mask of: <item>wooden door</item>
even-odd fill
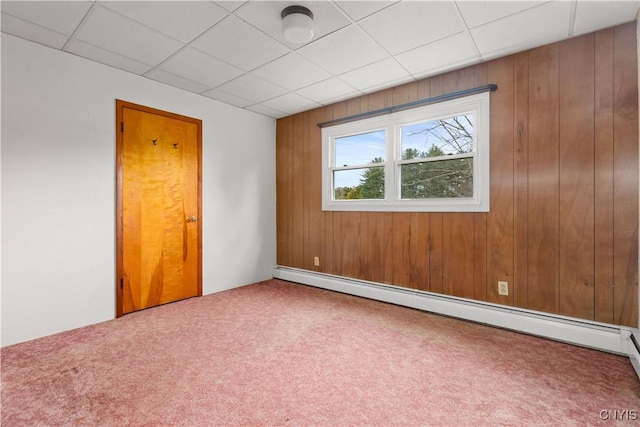
[[[202,121],[117,100],[116,104],[117,188],[117,256],[116,311],[117,317],[127,313],[195,296],[202,295],[201,254],[201,141]]]

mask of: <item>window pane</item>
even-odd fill
[[[448,198],[468,198],[473,197],[473,158],[458,159],[426,162],[401,165],[401,199]]]
[[[384,167],[372,167],[359,169],[338,171],[334,171],[334,200],[359,199],[384,199]]]
[[[473,113],[464,115],[405,126],[401,127],[402,160],[418,158],[437,157],[452,154],[470,153],[474,151],[473,142],[474,120]]]
[[[385,131],[381,130],[373,132],[345,137],[335,138],[335,166],[340,167],[345,166],[364,165],[375,162],[381,162],[385,161]]]

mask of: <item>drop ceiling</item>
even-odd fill
[[[114,67],[191,92],[274,118],[281,117],[520,51],[635,20],[640,6],[640,1],[602,1],[580,0],[523,1],[333,1],[1,1],[1,32],[22,38]],[[304,45],[291,44],[282,37],[280,13],[285,7],[294,4],[306,6],[314,15],[314,38]]]

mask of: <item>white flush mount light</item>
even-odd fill
[[[293,5],[294,6],[289,6],[282,10],[281,16],[282,20],[282,32],[285,39],[293,43],[300,44],[310,41],[313,37],[313,14],[309,9],[303,6]]]

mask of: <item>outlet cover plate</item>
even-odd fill
[[[508,282],[503,281],[499,281],[498,284],[498,291],[499,295],[509,296],[507,295],[509,294],[508,287]]]

